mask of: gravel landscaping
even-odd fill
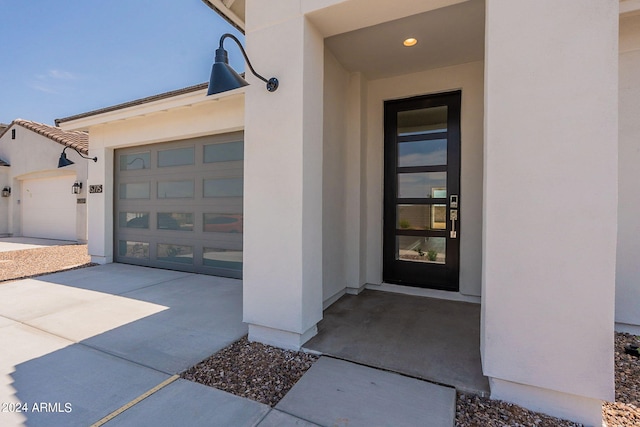
[[[30,249],[4,252],[0,252],[0,282],[38,276],[49,273],[72,269],[86,267],[92,265],[87,250],[87,245],[64,245],[62,246],[52,246]]]
[[[246,336],[181,374],[182,378],[217,388],[239,396],[251,399],[268,405],[272,407],[276,405],[319,357],[307,353],[285,350],[255,342],[250,344]]]

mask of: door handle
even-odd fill
[[[458,210],[456,209],[450,209],[450,217],[451,225],[450,238],[455,239],[457,238],[457,233],[455,225],[456,225],[456,221],[458,220]]]

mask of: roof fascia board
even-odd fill
[[[141,104],[125,108],[97,114],[59,123],[59,127],[64,130],[89,130],[90,127],[107,123],[134,118],[185,107],[189,107],[205,103],[221,101],[244,95],[244,87],[232,91],[226,92],[217,96],[206,96],[207,89]]]

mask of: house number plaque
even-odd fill
[[[103,191],[103,186],[101,185],[90,185],[89,188],[89,193],[102,193]]]

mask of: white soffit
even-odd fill
[[[619,4],[620,11],[619,11],[621,15],[640,14],[640,0],[620,0],[620,6]]]
[[[245,0],[202,0],[225,19],[244,33],[245,29]]]
[[[394,20],[416,15],[471,0],[404,0],[400,1],[378,0],[300,0],[302,7],[302,12],[313,22],[316,27],[324,36],[328,37]]]
[[[447,7],[341,34],[327,38],[325,45],[346,69],[353,72],[362,72],[371,79],[381,78],[483,60],[484,55],[485,0],[471,0]],[[403,47],[403,41],[409,37],[415,37],[419,42],[413,47]]]

